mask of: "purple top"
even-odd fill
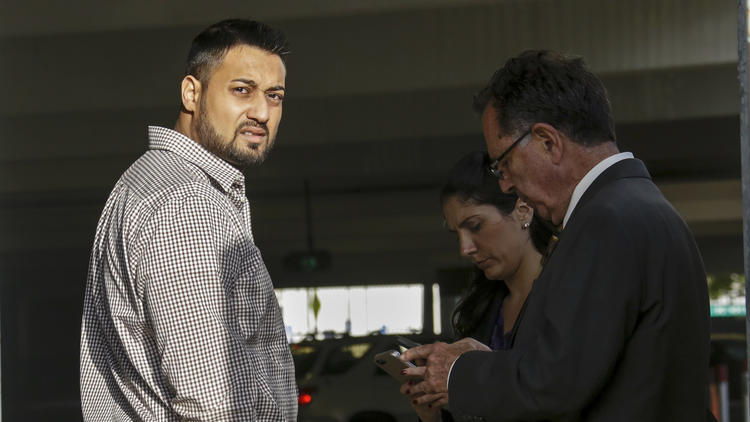
[[[507,332],[504,332],[504,323],[502,302],[501,302],[495,321],[490,340],[489,347],[493,350],[504,350],[510,348],[512,333],[513,335],[513,329]]]

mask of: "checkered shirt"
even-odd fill
[[[97,228],[89,266],[83,313],[80,358],[80,385],[84,421],[296,421],[297,395],[293,363],[273,285],[252,236],[249,207],[242,173],[180,133],[162,127],[149,127],[149,149],[120,178],[106,203]]]

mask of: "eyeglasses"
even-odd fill
[[[500,169],[506,166],[503,160],[511,150],[530,134],[532,128],[530,128],[516,139],[498,158],[490,163],[487,169],[490,174],[503,181],[504,177],[503,170]]]

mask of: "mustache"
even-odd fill
[[[256,120],[249,120],[238,127],[235,132],[235,135],[239,135],[240,131],[248,127],[252,127],[259,128],[263,129],[266,134],[267,135],[269,131],[268,130],[266,123],[262,123]]]

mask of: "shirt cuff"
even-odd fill
[[[460,356],[460,354],[453,362],[450,367],[449,370],[446,382],[446,390],[450,389],[449,388],[450,381],[450,377],[452,372],[452,370],[456,362]]]

